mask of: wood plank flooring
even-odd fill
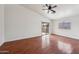
[[[23,39],[9,42],[5,42],[0,48],[0,54],[65,54],[69,53],[74,54],[78,54],[79,52],[79,40],[65,37],[57,35],[51,35],[49,41],[50,39],[50,45],[48,47],[44,48],[42,48],[42,40],[41,36],[27,39]]]

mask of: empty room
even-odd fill
[[[79,54],[79,30],[78,32],[79,28],[79,4],[0,4],[0,54]]]

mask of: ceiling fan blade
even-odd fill
[[[53,8],[57,7],[57,5],[55,5],[51,8]]]
[[[52,10],[50,10],[54,13],[56,13],[56,11]]]
[[[48,7],[50,6],[48,4],[44,4]]]

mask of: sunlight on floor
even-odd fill
[[[71,45],[67,43],[61,42],[63,41],[58,41],[58,49],[62,51],[64,53],[72,53],[72,49],[73,50]]]

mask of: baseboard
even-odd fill
[[[28,39],[30,39],[34,38],[32,39],[37,38],[41,36],[33,36],[35,37],[25,38],[21,38],[17,39],[4,42],[5,43],[16,41]]]
[[[55,34],[54,33],[50,35],[55,35],[63,37],[71,39],[74,39],[79,40],[79,39],[74,38],[62,35],[56,34]]]
[[[1,46],[5,43],[3,41],[1,44],[0,42],[0,46]]]

